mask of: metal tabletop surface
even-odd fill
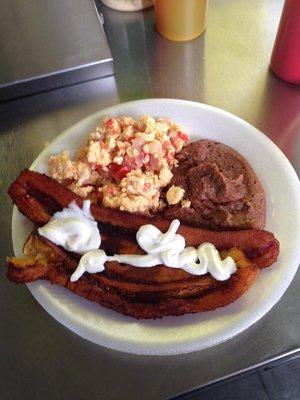
[[[0,208],[1,262],[13,253],[10,235],[12,204],[5,192],[22,168],[29,166],[46,144],[75,122],[96,111],[117,103],[139,98],[154,97],[184,98],[217,106],[237,115],[260,129],[282,149],[299,174],[300,170],[300,87],[288,84],[275,77],[267,68],[283,2],[282,0],[210,0],[207,29],[205,35],[191,42],[181,43],[170,42],[158,36],[154,29],[153,9],[134,13],[119,13],[103,7],[105,25],[113,56],[116,75],[14,100],[0,104],[0,147],[1,201]],[[12,284],[6,280],[3,267],[0,278],[0,399],[6,399],[118,399],[164,399],[263,364],[299,352],[300,334],[299,303],[300,277],[299,272],[279,303],[262,319],[243,333],[223,344],[195,353],[178,356],[159,357],[137,356],[109,350],[88,342],[64,328],[48,315],[34,299],[25,286]]]
[[[40,0],[0,0],[0,101],[73,84],[113,74],[111,54],[104,34],[99,16],[94,6],[93,0],[54,0],[47,2]]]

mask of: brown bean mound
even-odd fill
[[[181,203],[166,207],[163,211],[163,215],[169,219],[177,218],[184,224],[218,230],[223,229],[262,229],[265,224],[266,209],[265,204],[265,193],[255,173],[247,161],[236,151],[230,147],[221,143],[207,140],[201,140],[187,145],[177,156],[179,163],[177,167],[173,168],[173,177],[170,185],[180,186],[185,190],[184,199],[191,202],[190,207],[182,207]]]

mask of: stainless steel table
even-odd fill
[[[172,97],[189,99],[218,106],[243,118],[264,132],[283,150],[299,173],[300,169],[300,88],[280,81],[268,71],[269,58],[282,5],[282,0],[211,0],[206,35],[187,43],[174,43],[164,40],[154,32],[153,10],[128,14],[103,9],[106,27],[115,63],[116,76],[93,81],[0,104],[0,143],[1,203],[0,207],[1,261],[12,252],[10,229],[12,205],[5,193],[9,184],[21,169],[29,165],[49,141],[75,122],[100,109],[122,101],[148,97]],[[298,353],[300,338],[299,305],[300,275],[298,274],[282,299],[266,316],[242,334],[221,345],[193,354],[165,357],[142,357],[108,350],[87,342],[61,326],[44,311],[23,286],[17,286],[8,282],[2,268],[0,282],[0,399],[131,399],[161,399],[175,395],[280,358]]]

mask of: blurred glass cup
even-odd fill
[[[175,41],[188,41],[200,35],[205,31],[206,25],[206,16],[208,0],[155,0],[154,5],[155,5],[156,27],[158,32],[165,38]]]

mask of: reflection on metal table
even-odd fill
[[[12,252],[10,232],[12,205],[5,193],[9,184],[23,168],[29,166],[47,143],[72,124],[88,115],[108,106],[124,101],[149,97],[182,98],[214,105],[239,116],[260,129],[282,149],[299,174],[300,170],[300,141],[299,130],[300,88],[277,79],[268,69],[269,59],[283,2],[279,0],[210,0],[207,32],[202,37],[187,43],[172,43],[158,36],[154,29],[153,10],[131,13],[122,13],[102,8],[108,38],[113,56],[116,75],[14,100],[0,104],[1,194],[0,230],[2,239],[1,262]],[[300,338],[299,305],[297,298],[300,282],[298,274],[280,302],[262,319],[243,333],[223,344],[195,353],[180,356],[156,357],[138,356],[112,351],[87,342],[61,326],[44,311],[23,286],[17,286],[8,282],[2,268],[0,283],[0,349],[2,362],[0,368],[1,398],[32,399],[36,398],[53,399],[83,398],[98,399],[157,399],[170,397],[284,357],[298,354]]]

